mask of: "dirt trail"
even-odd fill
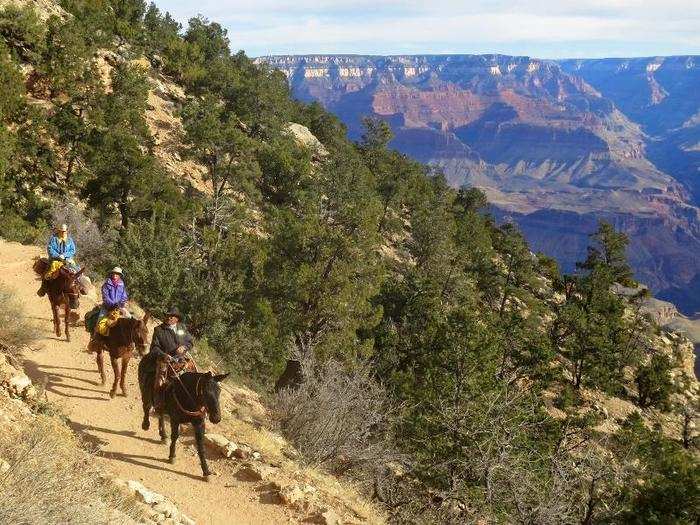
[[[277,524],[298,522],[281,506],[263,503],[251,486],[232,477],[232,461],[211,459],[210,464],[218,473],[209,484],[201,481],[201,471],[193,446],[193,436],[188,432],[178,440],[178,461],[173,466],[167,462],[167,446],[159,443],[155,419],[148,433],[140,429],[141,412],[136,373],[138,359],[131,359],[127,381],[129,391],[127,397],[118,396],[111,401],[108,393],[112,379],[111,366],[106,362],[108,385],[100,386],[94,357],[84,352],[89,338],[81,325],[71,331],[72,343],[56,338],[53,332],[48,300],[37,296],[38,283],[31,268],[33,257],[42,253],[40,249],[0,240],[0,282],[14,290],[25,308],[25,314],[38,326],[43,337],[36,346],[37,350],[26,354],[25,369],[36,384],[44,384],[49,400],[60,406],[69,419],[72,427],[99,450],[98,455],[109,470],[121,478],[141,481],[146,487],[170,498],[180,510],[201,524]],[[80,315],[94,306],[95,300],[89,296],[81,298]],[[217,431],[215,426],[207,422],[208,430]]]

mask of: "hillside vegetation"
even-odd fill
[[[696,431],[698,384],[692,374],[692,348],[680,337],[665,334],[640,310],[642,296],[617,296],[614,285],[634,286],[626,256],[627,239],[605,223],[591,236],[588,254],[573,275],[562,275],[553,260],[532,253],[513,225],[498,226],[488,214],[486,197],[476,189],[451,190],[442,175],[387,148],[392,132],[385,123],[368,119],[361,141],[350,142],[341,123],[316,104],[306,105],[291,100],[284,75],[230,51],[232,43],[221,25],[196,17],[184,29],[168,15],[138,0],[64,0],[62,13],[43,20],[30,8],[6,7],[0,14],[0,229],[4,237],[24,242],[40,240],[58,213],[69,213],[85,265],[98,274],[117,263],[124,268],[133,297],[156,316],[177,303],[203,348],[211,347],[242,380],[269,392],[291,358],[300,361],[300,387],[269,397],[281,428],[311,463],[360,481],[368,494],[383,504],[392,521],[420,523],[694,523],[699,519],[700,483]]]

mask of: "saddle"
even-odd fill
[[[114,326],[118,322],[121,317],[121,310],[117,308],[110,311],[108,315],[99,320],[96,324],[96,330],[98,334],[104,337],[108,337],[109,335],[110,328]]]
[[[164,359],[159,359],[157,363],[156,374],[154,385],[154,397],[155,403],[157,410],[162,405],[164,394],[170,387],[177,377],[186,372],[196,372],[197,368],[193,360],[186,356],[175,357],[173,361],[169,362]]]

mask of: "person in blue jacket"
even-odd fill
[[[61,261],[70,269],[75,272],[79,271],[79,267],[75,261],[75,257],[77,249],[74,240],[68,233],[68,228],[66,224],[61,224],[55,228],[54,232],[50,238],[47,245],[47,252],[50,266],[53,261]],[[46,291],[46,281],[42,280],[41,287],[37,293],[40,297],[45,295]]]
[[[104,317],[114,310],[119,308],[122,317],[132,317],[126,307],[129,299],[125,284],[123,280],[123,270],[119,267],[115,267],[110,271],[109,275],[103,284],[101,289],[102,301],[102,305],[100,313],[100,319]]]
[[[76,246],[74,240],[68,233],[68,228],[66,224],[62,224],[57,227],[54,233],[49,240],[47,247],[49,261],[59,260],[63,261],[68,265],[73,267],[77,266],[74,259],[76,252]]]

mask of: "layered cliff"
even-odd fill
[[[352,138],[360,137],[362,116],[376,116],[390,121],[396,135],[392,146],[419,160],[441,166],[452,186],[473,185],[483,188],[500,216],[518,221],[535,247],[557,256],[568,270],[583,253],[586,238],[599,218],[607,218],[632,236],[632,257],[638,276],[657,290],[684,286],[699,273],[700,226],[692,170],[687,169],[700,157],[700,150],[695,135],[700,123],[698,94],[683,96],[700,71],[691,57],[624,61],[550,61],[497,55],[411,56],[376,57],[315,55],[260,58],[287,74],[293,94],[303,101],[317,100],[344,120]],[[660,140],[656,134],[660,128],[666,132]],[[677,149],[683,149],[683,156],[674,155]]]

